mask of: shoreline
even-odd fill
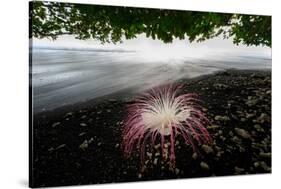
[[[125,114],[125,105],[130,103],[130,99],[122,100],[110,98],[104,102],[102,98],[98,103],[94,103],[95,99],[47,112],[43,112],[35,115],[33,127],[34,131],[33,145],[35,154],[33,160],[34,180],[33,186],[56,186],[60,185],[85,184],[139,181],[184,178],[271,173],[271,70],[236,70],[232,69],[190,79],[180,79],[176,83],[183,84],[183,93],[196,92],[199,96],[206,113],[212,124],[207,126],[207,130],[212,134],[214,143],[206,148],[198,144],[198,151],[197,156],[190,147],[182,143],[181,139],[177,138],[178,144],[176,148],[176,167],[172,169],[157,155],[146,159],[145,170],[141,172],[139,167],[140,163],[138,153],[134,154],[131,158],[125,159],[120,146],[122,125]]]
[[[78,102],[73,104],[65,105],[62,106],[54,109],[42,111],[40,111],[34,114],[34,116],[39,116],[45,114],[59,114],[67,112],[68,110],[73,111],[89,107],[94,106],[101,103],[104,103],[104,101],[113,101],[117,100],[124,103],[131,101],[133,97],[140,93],[132,92],[134,90],[130,89],[126,89],[118,92],[103,96],[92,99],[90,99],[83,101]],[[217,75],[217,74],[232,73],[240,73],[244,74],[249,73],[268,73],[272,74],[271,69],[265,70],[244,70],[232,69],[228,69],[226,70],[222,70],[214,72],[214,73],[202,75],[197,77],[191,78],[183,78],[178,80],[172,83],[179,83],[180,81],[184,81],[190,83],[195,83],[201,81],[199,80],[204,80],[210,78],[208,77],[213,77]]]

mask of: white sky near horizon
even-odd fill
[[[123,43],[117,43],[116,45],[109,43],[101,44],[99,41],[91,39],[85,40],[79,40],[74,38],[74,36],[67,35],[61,36],[56,40],[45,39],[33,39],[33,47],[45,47],[54,48],[58,47],[69,48],[87,48],[110,49],[117,49],[137,51],[141,52],[143,56],[147,56],[149,58],[160,59],[179,58],[179,59],[188,57],[201,58],[215,58],[218,56],[224,56],[228,55],[233,57],[236,56],[247,56],[261,58],[271,59],[271,48],[262,46],[247,46],[242,44],[238,45],[233,44],[232,39],[225,39],[221,36],[201,42],[194,42],[190,43],[187,39],[184,40],[174,39],[172,43],[165,43],[157,39],[148,38],[143,34],[137,36],[137,38],[129,40],[123,40]]]

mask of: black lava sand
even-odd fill
[[[160,154],[159,144],[152,148],[148,145],[143,168],[140,163],[139,153],[135,152],[129,159],[124,158],[121,147],[121,129],[125,115],[126,104],[131,104],[130,100],[118,100],[114,99],[104,100],[99,103],[94,104],[90,102],[79,105],[66,107],[50,112],[41,113],[34,116],[33,131],[33,149],[31,181],[30,185],[34,187],[104,183],[167,179],[249,174],[266,173],[271,173],[271,71],[237,71],[233,70],[190,80],[182,80],[178,82],[184,84],[183,92],[187,93],[194,92],[198,93],[205,111],[212,124],[206,127],[214,139],[212,145],[199,145],[196,153],[178,137],[176,143],[176,166],[171,166]]]

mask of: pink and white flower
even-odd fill
[[[198,103],[197,95],[193,93],[185,94],[178,94],[181,90],[182,86],[169,84],[164,86],[153,88],[147,91],[142,95],[136,98],[133,104],[129,105],[127,111],[127,117],[124,123],[123,134],[123,146],[124,152],[127,157],[131,155],[132,151],[138,146],[140,150],[142,163],[144,159],[145,149],[146,142],[150,142],[154,146],[156,139],[161,141],[162,154],[164,157],[165,147],[164,143],[169,142],[170,144],[168,148],[168,156],[171,162],[175,162],[175,138],[179,135],[183,138],[186,143],[192,146],[193,150],[195,150],[194,142],[203,143],[211,143],[211,138],[205,126],[205,125],[210,123],[204,114],[201,107]]]

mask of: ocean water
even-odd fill
[[[108,95],[124,90],[128,90],[138,92],[157,85],[177,80],[183,78],[192,78],[228,69],[237,69],[266,70],[271,69],[271,57],[254,54],[224,53],[201,56],[194,56],[192,53],[186,56],[169,56],[165,53],[145,52],[107,49],[106,50],[90,49],[82,50],[70,49],[32,48],[32,65],[31,69],[33,93],[33,110],[35,113],[53,109],[66,105],[70,105],[75,103]]]

